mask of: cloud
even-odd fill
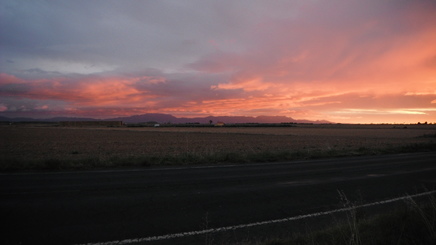
[[[338,118],[334,115],[345,115],[363,118],[381,114],[416,115],[433,115],[435,111],[430,108],[434,102],[435,94],[417,94],[393,93],[388,94],[372,93],[360,93],[313,91],[304,89],[291,93],[287,90],[280,91],[281,87],[268,87],[264,89],[238,88],[219,88],[221,79],[210,77],[211,82],[198,86],[196,78],[185,74],[163,74],[159,76],[112,77],[86,76],[37,80],[23,80],[10,75],[2,74],[0,78],[0,102],[3,106],[2,113],[25,112],[34,115],[53,115],[60,114],[64,115],[108,117],[137,114],[152,112],[170,113],[181,116],[195,116],[212,114],[219,115],[245,115],[249,116],[264,115],[289,115],[307,117],[314,119]]]
[[[435,80],[436,34],[433,29],[436,24],[436,5],[434,1],[299,1],[168,1],[58,1],[51,3],[36,0],[31,2],[3,1],[0,5],[0,53],[0,103],[2,112],[13,111],[48,113],[97,114],[104,117],[151,112],[171,113],[177,115],[285,115],[293,117],[297,115],[311,119],[325,119],[334,121],[340,116],[344,122],[370,121],[373,113],[379,121],[383,114],[422,116],[427,121],[436,120],[433,111],[424,111],[435,104]]]

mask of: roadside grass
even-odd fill
[[[433,194],[428,200],[418,203],[411,198],[405,201],[402,205],[398,205],[387,212],[374,215],[368,215],[361,217],[356,209],[351,209],[346,215],[345,219],[337,220],[329,227],[313,232],[289,234],[289,238],[273,238],[262,241],[256,241],[248,244],[265,245],[293,245],[314,244],[348,245],[371,244],[424,244],[436,244],[436,198]],[[345,207],[352,204],[346,203]]]
[[[61,170],[83,170],[107,168],[143,167],[162,166],[185,165],[214,164],[226,164],[239,163],[237,164],[260,162],[273,162],[299,160],[328,158],[337,157],[372,155],[418,152],[436,151],[436,142],[432,142],[410,144],[401,146],[393,146],[381,148],[376,148],[362,147],[355,149],[339,149],[327,147],[322,149],[310,149],[294,151],[290,150],[264,151],[259,152],[253,151],[242,152],[220,151],[219,149],[206,152],[192,150],[188,149],[183,153],[175,154],[165,153],[125,157],[121,156],[103,157],[105,156],[80,157],[80,153],[76,151],[71,152],[72,157],[64,159],[55,158],[37,159],[24,159],[8,157],[4,156],[0,157],[0,171],[6,172],[11,171],[46,170],[58,171]]]

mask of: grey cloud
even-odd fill
[[[228,76],[218,75],[213,75],[201,73],[193,74],[179,74],[175,73],[173,74],[164,74],[165,82],[158,82],[154,83],[147,80],[138,81],[134,86],[136,88],[141,91],[146,91],[151,94],[160,96],[155,100],[163,100],[167,103],[172,103],[172,106],[177,106],[177,103],[184,103],[190,101],[195,101],[200,102],[205,100],[220,99],[229,99],[244,96],[242,90],[214,90],[212,87],[225,82],[228,80]]]
[[[1,96],[3,97],[0,100],[0,104],[1,104],[7,107],[6,113],[7,112],[17,112],[41,110],[42,106],[47,106],[47,109],[55,110],[57,109],[62,110],[66,104],[65,102],[56,100],[46,100],[40,101],[31,99],[23,98],[17,98],[5,96]]]
[[[34,68],[32,69],[27,69],[19,71],[20,76],[21,78],[36,79],[45,79],[55,77],[65,76],[65,74],[55,71],[45,71],[38,68]]]
[[[48,2],[47,1],[7,1],[1,4],[1,29],[0,49],[5,56],[10,58],[19,57],[30,59],[37,55],[39,59],[48,59],[78,62],[97,62],[113,64],[121,66],[157,67],[155,68],[177,67],[180,62],[191,61],[199,54],[207,51],[209,39],[220,39],[220,36],[237,34],[235,29],[219,20],[222,16],[216,12],[213,7],[200,1],[175,2],[171,1],[58,1]],[[221,12],[225,11],[224,5],[220,7]],[[237,25],[237,19],[233,25]]]
[[[21,95],[31,91],[31,87],[28,86],[30,85],[24,84],[3,84],[1,85],[0,86],[0,94],[4,96],[11,95]]]

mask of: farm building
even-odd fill
[[[123,125],[122,121],[62,121],[58,123],[60,123],[60,126],[69,127],[74,127],[93,126],[114,127],[118,127]]]
[[[225,123],[223,122],[218,122],[213,126],[220,127],[225,126]]]

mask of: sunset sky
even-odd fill
[[[164,0],[120,1],[104,0],[38,1],[0,0],[0,116],[46,118],[61,116],[106,118],[151,113],[171,114],[178,117],[223,116],[286,116],[298,119],[321,120],[344,123],[399,123],[436,122],[436,0],[309,0],[305,1],[289,0]]]

